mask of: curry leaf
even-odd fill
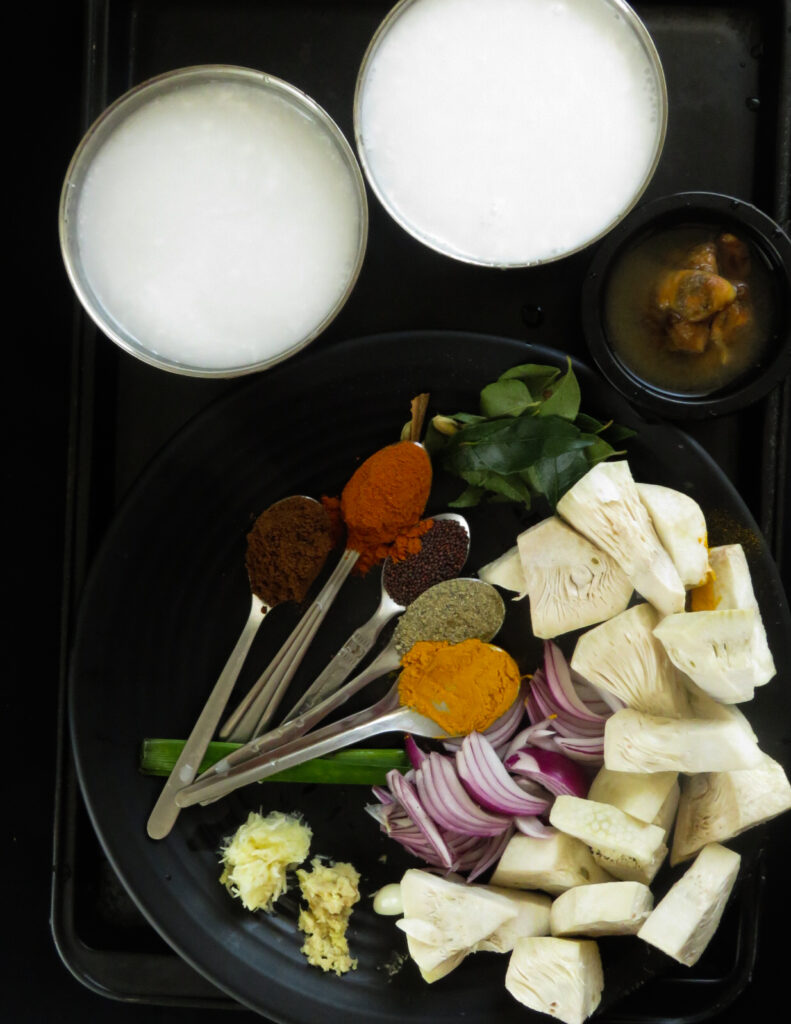
[[[447,503],[451,507],[460,508],[473,507],[479,504],[485,493],[485,488],[471,485],[466,488],[457,498]]]
[[[567,372],[550,386],[550,395],[541,404],[538,411],[538,416],[557,416],[573,422],[578,416],[581,398],[580,388],[569,359]]]
[[[480,401],[481,412],[487,417],[492,418],[507,416],[518,416],[535,404],[528,388],[523,381],[515,379],[497,381],[485,387],[481,392]]]
[[[534,488],[546,497],[550,504],[554,507],[565,492],[587,473],[590,467],[584,449],[576,449],[538,460],[531,468],[530,477]]]
[[[487,421],[464,428],[452,437],[444,452],[443,464],[448,470],[466,478],[466,472],[493,470],[504,475],[523,472],[543,457],[551,457],[562,451],[586,448],[590,443],[573,424],[561,418],[550,416],[539,418],[522,416],[516,418]]]

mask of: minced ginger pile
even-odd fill
[[[308,857],[312,830],[295,817],[274,811],[265,817],[252,811],[247,820],[224,845],[220,853],[223,869],[220,881],[232,895],[240,899],[246,910],[272,912],[275,901],[287,891],[287,872],[303,862]],[[301,949],[310,964],[340,975],[357,967],[357,960],[350,956],[346,933],[352,908],[359,900],[359,874],[350,863],[323,864],[315,857],[309,870],[297,871],[301,892],[308,906],[300,912],[298,925],[307,937]]]
[[[357,967],[358,959],[350,957],[346,932],[352,908],[359,900],[359,874],[350,863],[323,864],[317,858],[312,861],[311,871],[302,869],[297,872],[300,888],[308,907],[300,912],[298,926],[307,936],[301,950],[311,964],[325,971],[333,971],[339,975]]]

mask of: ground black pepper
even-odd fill
[[[321,570],[333,545],[331,521],[322,504],[303,496],[293,496],[278,501],[259,515],[247,537],[246,567],[252,591],[269,607],[288,601],[301,602]]]
[[[462,525],[454,520],[435,519],[430,530],[423,535],[421,548],[418,552],[397,561],[389,559],[385,562],[383,573],[384,587],[390,597],[400,605],[406,607],[432,585],[456,576],[465,563],[468,550],[468,534]]]

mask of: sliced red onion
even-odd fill
[[[572,673],[572,677],[579,693],[585,703],[593,711],[595,704],[604,705],[605,709],[603,713],[607,718],[611,714],[623,709],[627,705],[619,698],[576,673]]]
[[[466,737],[456,757],[456,768],[464,786],[473,798],[484,807],[501,814],[518,815],[540,814],[548,808],[548,801],[541,801],[523,792],[511,777],[488,740],[479,733],[471,733]]]
[[[431,818],[426,812],[411,785],[402,775],[398,769],[394,769],[387,773],[386,779],[393,794],[439,857],[443,866],[450,868],[453,862],[450,852]]]
[[[544,643],[544,670],[548,687],[552,696],[557,702],[562,710],[585,721],[589,721],[602,724],[602,717],[591,712],[577,693],[573,683],[569,666],[559,647],[553,641],[549,640]]]
[[[555,733],[551,726],[551,721],[548,717],[537,721],[515,735],[505,751],[504,760],[511,754],[526,746],[541,747],[545,749],[556,750]]]
[[[413,768],[418,770],[425,759],[427,755],[420,749],[412,736],[407,734],[404,741],[405,751]]]
[[[562,754],[535,748],[518,751],[506,758],[505,765],[509,771],[523,775],[541,785],[554,795],[568,795],[585,798],[589,787],[589,779],[573,760]]]
[[[461,782],[452,761],[436,753],[431,753],[417,774],[416,785],[418,794],[425,810],[438,825],[453,832],[482,837],[499,835],[510,826],[510,818],[501,814],[492,814],[482,808],[468,794]]]
[[[515,827],[522,833],[530,837],[542,839],[549,838],[556,834],[557,830],[553,827],[545,824],[538,818],[534,816],[522,816],[514,819]]]
[[[478,863],[473,867],[468,876],[468,882],[472,882],[490,867],[494,863],[499,859],[513,834],[513,828],[509,828],[502,836],[491,839],[487,845],[479,853]]]
[[[372,791],[381,804],[389,805],[394,803],[394,798],[391,792],[387,788],[379,786],[373,786]]]
[[[604,737],[572,738],[559,736],[556,741],[560,749],[570,758],[580,763],[595,765],[602,765],[604,755]]]

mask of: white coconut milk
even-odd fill
[[[363,162],[375,188],[396,218],[426,243],[461,258],[486,263],[527,263],[555,258],[596,238],[624,212],[644,186],[659,144],[659,80],[632,27],[615,8],[599,0],[418,0],[403,10],[381,36],[361,77],[356,126]]]
[[[310,335],[341,300],[355,271],[361,228],[360,204],[353,173],[326,127],[283,95],[263,91],[252,83],[214,81],[185,84],[148,101],[116,128],[97,152],[83,185],[76,214],[79,253],[87,280],[111,317],[143,347],[165,359],[190,366],[217,369],[246,366],[282,354]]]

